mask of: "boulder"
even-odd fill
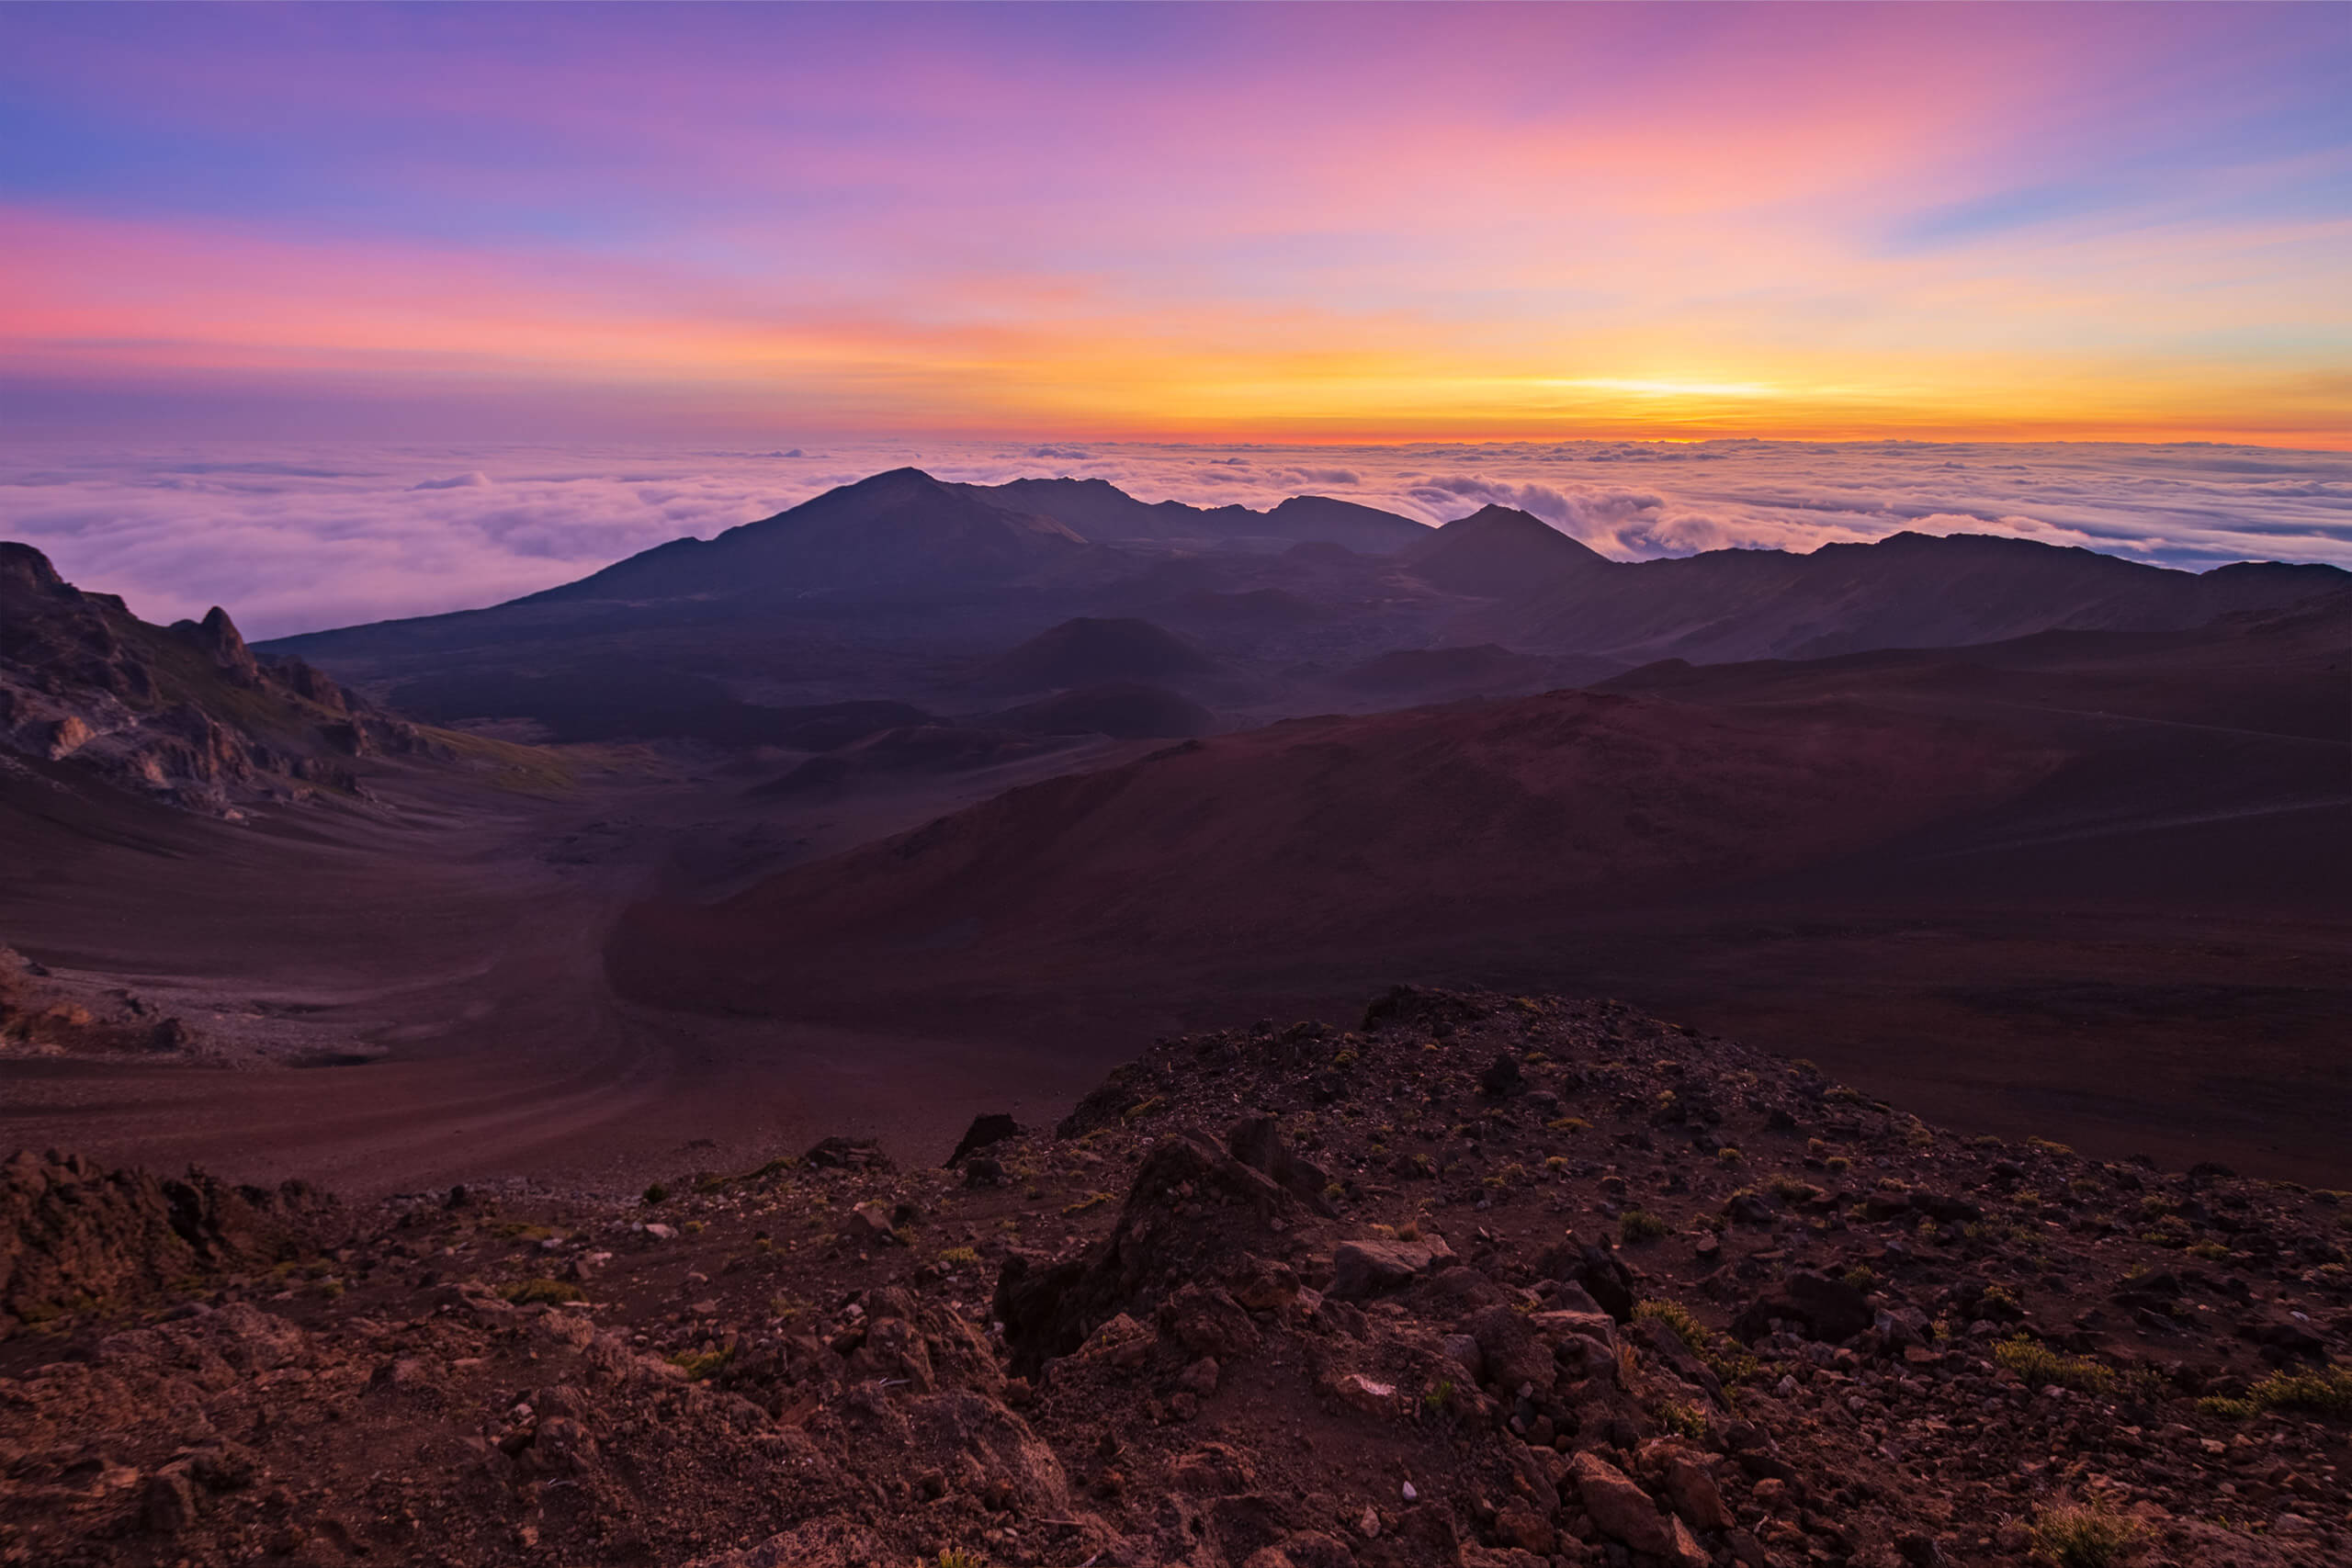
[[[1659,1487],[1676,1514],[1693,1529],[1702,1531],[1718,1531],[1730,1529],[1735,1521],[1709,1467],[1697,1457],[1683,1451],[1666,1455],[1659,1469]]]
[[[945,1162],[945,1168],[956,1168],[971,1156],[1000,1143],[1023,1135],[1025,1129],[1009,1113],[984,1113],[975,1118]]]
[[[1538,1257],[1536,1268],[1539,1277],[1582,1291],[1594,1307],[1604,1312],[1620,1324],[1631,1322],[1637,1298],[1631,1273],[1606,1246],[1577,1243],[1571,1240],[1549,1247]]]
[[[804,1154],[803,1163],[813,1169],[842,1169],[885,1173],[896,1170],[893,1162],[882,1152],[878,1141],[872,1139],[854,1139],[832,1134],[821,1140]]]
[[[1755,1301],[1736,1318],[1732,1332],[1743,1341],[1750,1343],[1769,1331],[1772,1319],[1801,1326],[1811,1337],[1838,1344],[1871,1327],[1875,1315],[1862,1292],[1845,1281],[1812,1272],[1792,1272],[1776,1289]]]
[[[1451,1263],[1455,1256],[1442,1237],[1431,1236],[1414,1241],[1354,1240],[1341,1243],[1334,1252],[1332,1283],[1327,1294],[1340,1301],[1358,1301],[1402,1287],[1437,1265]]]
[[[1498,1508],[1493,1531],[1502,1545],[1542,1556],[1549,1556],[1556,1544],[1556,1534],[1550,1521],[1533,1509],[1522,1504],[1512,1503]]]
[[[1262,1173],[1235,1158],[1197,1133],[1164,1136],[1145,1155],[1110,1235],[1074,1258],[1044,1266],[1032,1255],[1017,1252],[1007,1258],[1000,1273],[992,1314],[1004,1325],[1014,1373],[1025,1376],[1053,1356],[1068,1354],[1100,1323],[1122,1311],[1148,1314],[1187,1285],[1233,1275],[1239,1264],[1269,1247],[1274,1222],[1297,1213],[1298,1201]]]
[[[1257,1350],[1262,1337],[1246,1311],[1226,1291],[1196,1284],[1184,1285],[1160,1307],[1159,1324],[1193,1355],[1212,1357],[1227,1362]]]
[[[1537,1394],[1549,1393],[1555,1382],[1555,1364],[1551,1348],[1537,1337],[1526,1319],[1507,1305],[1495,1305],[1470,1314],[1456,1326],[1476,1340],[1487,1379],[1508,1398],[1524,1385],[1532,1384]]]
[[[1227,1149],[1230,1156],[1261,1172],[1316,1213],[1328,1217],[1336,1213],[1324,1194],[1330,1182],[1327,1172],[1287,1147],[1280,1136],[1276,1118],[1261,1115],[1238,1120],[1227,1132]]]
[[[1649,1495],[1614,1465],[1592,1452],[1578,1453],[1572,1461],[1571,1476],[1585,1511],[1601,1533],[1635,1551],[1660,1557],[1670,1556],[1677,1544],[1673,1530]]]
[[[1964,1199],[1926,1190],[1915,1190],[1909,1196],[1909,1205],[1912,1210],[1940,1224],[1970,1223],[1982,1219],[1983,1212],[1980,1206]]]
[[[1507,1051],[1497,1055],[1480,1074],[1479,1083],[1481,1093],[1490,1098],[1504,1098],[1520,1092],[1525,1088],[1524,1077],[1518,1058]]]
[[[1323,1392],[1340,1403],[1364,1414],[1378,1416],[1395,1416],[1398,1410],[1398,1391],[1396,1385],[1376,1380],[1363,1373],[1350,1371],[1332,1376],[1323,1384]]]

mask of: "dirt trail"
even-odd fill
[[[690,889],[728,859],[708,848],[751,833],[776,857],[796,858],[910,825],[1023,775],[956,778],[837,805],[744,807],[739,781],[645,767],[591,777],[560,799],[387,787],[392,813],[280,819],[258,830],[166,817],[113,840],[56,833],[27,844],[0,886],[0,939],[49,964],[122,977],[207,1030],[233,1039],[266,1017],[279,1033],[290,1015],[326,1054],[373,1057],[360,1065],[293,1067],[250,1049],[228,1070],[125,1058],[0,1057],[0,1149],[56,1146],[169,1170],[194,1162],[250,1181],[300,1175],[356,1196],[512,1178],[621,1190],[684,1156],[719,1166],[847,1129],[944,1148],[976,1110],[1067,1100],[1103,1063],[915,1034],[673,1016],[619,1004],[604,980],[602,942],[620,908],[652,886]]]

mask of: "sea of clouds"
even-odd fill
[[[2000,533],[2192,570],[2245,558],[2352,564],[2352,454],[2203,445],[1593,442],[1331,447],[875,441],[758,451],[582,446],[130,449],[85,445],[0,447],[0,537],[34,544],[81,586],[121,593],[143,617],[164,621],[223,604],[253,637],[485,605],[571,580],[634,552],[686,534],[705,538],[879,470],[913,463],[944,479],[991,483],[1023,476],[1102,477],[1143,499],[1265,507],[1298,492],[1337,496],[1440,524],[1494,502],[1522,508],[1608,555],[1627,559],[1732,547],[1802,550],[1908,531]]]

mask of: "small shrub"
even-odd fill
[[[1112,1193],[1097,1191],[1065,1207],[1062,1211],[1063,1217],[1076,1217],[1117,1201]]]
[[[1733,1384],[1758,1371],[1760,1362],[1736,1344],[1720,1338],[1680,1304],[1655,1299],[1636,1303],[1635,1321],[1656,1321],[1668,1329],[1725,1384]]]
[[[1590,1130],[1590,1123],[1583,1118],[1566,1116],[1546,1122],[1547,1130],[1562,1133],[1578,1133]]]
[[[1657,1413],[1660,1427],[1668,1433],[1696,1442],[1705,1442],[1708,1433],[1708,1423],[1704,1411],[1695,1404],[1670,1402],[1663,1405]]]
[[[2147,1531],[2140,1521],[2098,1506],[2068,1504],[2042,1509],[2031,1531],[2039,1553],[2060,1568],[2113,1568],[2137,1553],[2145,1541]]]
[[[1626,1210],[1621,1216],[1619,1227],[1621,1240],[1628,1244],[1636,1244],[1658,1239],[1672,1234],[1672,1224],[1659,1216],[1639,1207]]]
[[[1709,1332],[1689,1311],[1679,1303],[1659,1300],[1645,1300],[1637,1303],[1634,1310],[1635,1320],[1657,1322],[1664,1325],[1695,1353],[1703,1351],[1711,1338]]]
[[[1867,1266],[1859,1264],[1847,1270],[1843,1277],[1844,1281],[1857,1291],[1867,1293],[1876,1288],[1877,1278],[1873,1270]]]
[[[690,1381],[701,1382],[715,1374],[731,1361],[734,1353],[729,1349],[717,1348],[701,1352],[684,1351],[669,1356],[669,1361],[684,1370]]]
[[[938,1555],[936,1568],[988,1568],[985,1558],[977,1553],[956,1548],[942,1549]]]
[[[669,1188],[658,1181],[649,1185],[643,1194],[643,1201],[650,1205],[657,1205],[666,1201],[670,1195]]]
[[[2117,1390],[2120,1382],[2114,1371],[2092,1359],[2063,1354],[2021,1335],[1995,1347],[1996,1363],[2018,1375],[2035,1389],[2052,1384],[2095,1395],[2109,1395]]]
[[[2338,1364],[2318,1371],[2274,1372],[2250,1389],[2248,1398],[2260,1408],[2286,1408],[2341,1417],[2352,1416],[2352,1366]]]
[[[1785,1173],[1775,1173],[1766,1183],[1767,1188],[1781,1203],[1792,1204],[1808,1202],[1820,1196],[1820,1189]]]
[[[1449,1380],[1442,1380],[1425,1390],[1421,1397],[1421,1404],[1424,1411],[1431,1416],[1441,1413],[1448,1407],[1455,1393],[1455,1385]]]
[[[548,1278],[537,1278],[510,1284],[501,1289],[500,1295],[508,1302],[519,1305],[570,1303],[583,1299],[584,1293],[577,1285]]]
[[[1718,1150],[1715,1156],[1719,1164],[1728,1167],[1735,1167],[1740,1164],[1744,1157],[1741,1151],[1736,1147],[1727,1145]]]
[[[959,1269],[977,1265],[979,1261],[979,1256],[976,1249],[967,1246],[948,1248],[942,1252],[938,1259],[941,1264],[951,1269]]]

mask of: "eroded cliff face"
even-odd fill
[[[114,595],[86,592],[63,581],[42,553],[22,544],[0,543],[0,764],[69,779],[78,773],[188,809],[226,816],[253,802],[298,798],[320,791],[361,794],[352,760],[371,754],[430,753],[435,744],[415,727],[356,698],[298,659],[254,656],[224,610],[163,627],[141,622]]]

